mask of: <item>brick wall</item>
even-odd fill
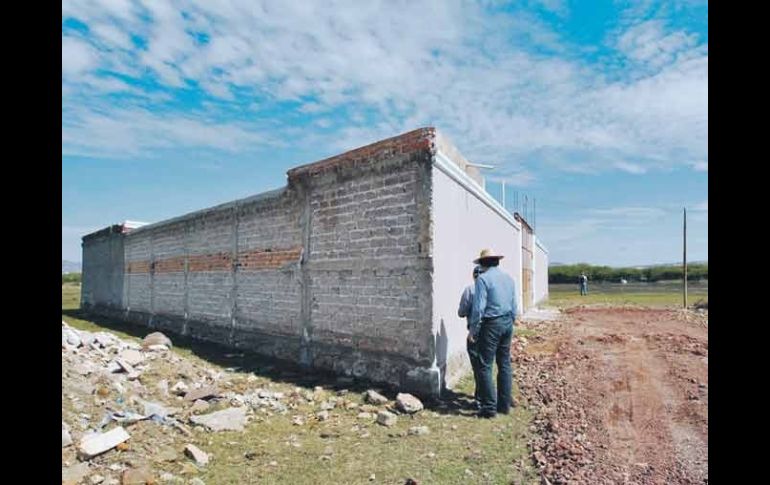
[[[383,144],[379,148],[351,154],[344,159],[318,165],[311,170],[289,172],[290,180],[305,187],[308,193],[307,210],[310,221],[306,244],[308,248],[306,283],[309,289],[307,331],[312,342],[308,359],[323,367],[358,376],[366,375],[377,380],[396,381],[407,386],[407,371],[417,368],[430,368],[434,358],[430,319],[431,300],[430,285],[430,174],[431,154],[429,141],[419,132],[413,138]]]
[[[430,199],[434,130],[421,129],[289,171],[286,188],[133,230],[124,236],[126,272],[121,304],[126,318],[157,328],[256,351],[317,367],[396,384],[424,394],[436,393],[438,378],[431,369],[436,355],[431,319],[431,260]],[[106,266],[85,266],[86,260],[101,260],[99,245],[84,243],[84,273],[103,274]],[[89,307],[99,311],[101,299],[90,296]]]

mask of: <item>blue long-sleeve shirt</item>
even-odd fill
[[[469,330],[475,339],[478,335],[482,318],[494,318],[507,314],[511,314],[514,321],[517,316],[516,293],[513,279],[494,265],[478,276],[475,283],[474,294],[469,324]]]
[[[470,285],[465,288],[461,296],[458,311],[458,316],[462,318],[466,318],[467,324],[468,329],[470,329],[471,315],[471,310],[473,302],[474,292],[474,285]]]

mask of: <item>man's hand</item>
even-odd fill
[[[471,343],[475,343],[475,339],[472,334],[473,333],[469,332],[467,338],[467,340]]]

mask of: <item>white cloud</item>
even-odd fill
[[[540,224],[538,229],[549,246],[557,247],[576,242],[590,236],[594,236],[599,233],[613,233],[621,236],[628,231],[636,230],[648,226],[650,222],[659,220],[667,215],[667,211],[654,207],[619,207],[592,209],[585,211],[585,217],[577,219],[560,220],[556,218],[552,218]]]
[[[538,232],[547,243],[550,248],[556,248],[594,234],[599,231],[602,225],[602,221],[595,219],[583,219],[581,220],[560,223],[552,221],[539,224]]]
[[[535,0],[533,3],[541,5],[544,8],[560,16],[564,17],[568,15],[569,9],[565,0]]]
[[[189,1],[142,3],[151,21],[144,24],[129,2],[117,2],[108,9],[97,4],[69,2],[62,8],[97,26],[110,19],[112,28],[99,27],[95,34],[116,46],[128,44],[115,30],[146,35],[146,49],[99,51],[97,60],[82,53],[71,70],[79,74],[65,100],[80,121],[63,126],[63,137],[76,145],[98,145],[99,153],[134,153],[145,148],[181,143],[243,149],[262,138],[251,124],[213,122],[206,112],[126,117],[146,105],[115,107],[78,102],[87,95],[88,74],[100,61],[134,77],[149,72],[171,91],[195,83],[213,97],[232,101],[236,91],[246,93],[250,107],[260,110],[260,102],[302,101],[296,111],[315,117],[343,107],[348,115],[333,134],[321,135],[307,128],[299,139],[305,145],[322,142],[327,150],[349,149],[420,126],[436,125],[454,139],[467,157],[481,163],[507,159],[509,168],[516,170],[524,159],[541,159],[564,170],[597,171],[615,168],[638,174],[653,168],[688,163],[681,160],[707,160],[708,114],[708,52],[691,33],[669,31],[658,20],[634,26],[617,36],[617,46],[638,66],[630,77],[609,80],[602,66],[587,64],[572,57],[554,58],[532,53],[532,46],[562,53],[569,49],[557,32],[528,15],[489,17],[478,4],[454,1],[407,2],[395,9],[389,2],[337,1],[332,5],[271,0],[234,0],[229,2]],[[270,133],[277,139],[297,130],[278,118]],[[176,118],[187,124],[199,137],[185,136],[174,129]],[[203,127],[225,133],[230,145],[203,133]],[[103,121],[127,137],[117,137],[95,122]],[[560,10],[564,3],[548,1],[545,8]],[[118,90],[125,88],[115,83],[99,87]],[[307,125],[326,129],[324,121]],[[195,36],[204,35],[209,42],[199,42]],[[154,130],[169,127],[164,134]]]
[[[508,187],[525,187],[530,185],[535,181],[536,177],[531,171],[524,169],[519,169],[521,170],[509,172],[503,176],[494,176],[486,178],[487,183],[494,184],[500,184],[504,183]]]
[[[620,170],[632,174],[642,174],[646,173],[646,169],[643,167],[637,164],[621,161],[615,163],[615,167]]]
[[[617,48],[632,60],[653,68],[658,68],[670,64],[676,60],[678,56],[687,56],[690,50],[697,46],[697,35],[679,31],[669,33],[665,30],[663,21],[659,19],[654,19],[635,25],[623,33],[617,40]]]
[[[133,44],[128,33],[113,24],[106,22],[99,22],[90,27],[90,29],[100,41],[101,41],[108,47],[114,47],[124,49],[132,49]]]
[[[94,68],[98,65],[98,56],[94,49],[86,42],[76,38],[70,37],[64,37],[62,40],[62,72],[64,76],[78,75]]]
[[[692,161],[691,166],[694,171],[701,172],[708,172],[708,162],[707,160],[705,161],[701,161],[693,162]]]
[[[175,115],[161,115],[138,109],[114,111],[108,114],[91,111],[79,114],[69,118],[64,115],[66,128],[62,133],[62,152],[66,155],[78,155],[120,158],[149,154],[157,149],[172,148],[180,149],[191,148],[211,148],[226,151],[249,151],[266,144],[266,138],[259,134],[257,130],[234,123],[217,123],[191,116]]]
[[[638,221],[646,221],[660,217],[665,214],[665,211],[659,208],[651,207],[617,207],[613,208],[594,209],[589,212],[597,216],[605,217],[599,221],[616,223],[613,219],[631,219],[631,222]]]
[[[703,202],[698,204],[694,207],[695,212],[696,211],[703,212],[708,212],[708,202],[707,200]]]

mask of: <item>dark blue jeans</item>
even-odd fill
[[[476,401],[480,402],[479,385],[480,380],[479,378],[480,356],[478,349],[478,341],[474,342],[473,343],[466,339],[467,345],[467,350],[472,368],[473,372],[474,382],[474,397]]]
[[[513,317],[509,315],[487,320],[482,320],[478,340],[478,348],[480,356],[478,377],[481,406],[480,412],[484,414],[493,415],[498,412],[507,413],[511,407],[512,399],[512,371],[510,350],[513,332]],[[494,361],[498,366],[497,386],[496,393],[492,377]]]

